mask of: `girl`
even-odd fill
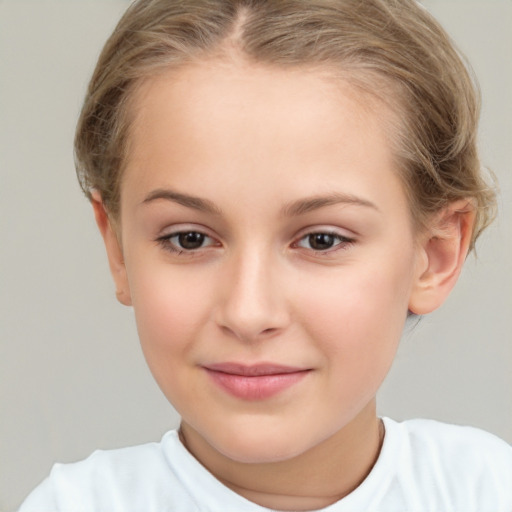
[[[482,177],[475,144],[478,110],[474,87],[465,67],[439,25],[413,0],[142,0],[132,4],[105,46],[91,82],[76,133],[78,179],[91,202],[105,244],[119,302],[134,307],[142,348],[154,378],[183,419],[179,430],[167,433],[160,443],[94,454],[82,463],[55,466],[49,478],[27,498],[21,511],[59,510],[122,511],[198,510],[461,511],[512,510],[512,448],[492,435],[474,429],[421,420],[399,423],[377,416],[375,396],[392,363],[407,316],[425,315],[441,305],[455,284],[467,254],[492,218],[495,198]]]

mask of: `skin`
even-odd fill
[[[134,307],[142,347],[149,366],[162,391],[182,416],[181,433],[189,451],[223,483],[247,498],[266,507],[284,510],[309,510],[326,506],[351,492],[367,476],[378,456],[382,439],[374,398],[392,363],[408,311],[423,315],[439,306],[454,285],[467,251],[473,216],[465,204],[452,204],[432,220],[433,233],[414,233],[408,205],[386,134],[386,118],[391,114],[348,85],[317,70],[280,70],[234,62],[206,62],[148,79],[135,96],[130,152],[121,188],[121,214],[113,229],[97,192],[93,197],[96,218],[106,246],[119,300]],[[229,394],[214,383],[203,366],[223,362],[255,363],[270,362],[305,369],[305,376],[290,387],[264,400],[245,400]],[[180,246],[179,232],[204,233],[203,245],[189,251]],[[327,233],[328,248],[313,246],[309,234]]]

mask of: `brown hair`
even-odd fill
[[[130,101],[136,88],[143,80],[171,67],[229,54],[228,47],[251,62],[284,67],[309,65],[327,67],[391,106],[396,118],[394,139],[399,171],[409,198],[413,220],[422,227],[429,217],[451,202],[461,199],[470,199],[476,210],[476,221],[471,247],[481,231],[492,221],[495,210],[495,192],[483,179],[476,145],[479,105],[478,89],[469,69],[445,32],[427,11],[414,0],[137,0],[130,6],[105,45],[90,83],[76,132],[75,151],[78,177],[83,190],[90,199],[92,189],[98,190],[110,215],[115,219],[119,213],[121,176],[128,151],[128,134],[130,123]]]

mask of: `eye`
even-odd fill
[[[319,252],[326,251],[338,246],[345,246],[354,242],[353,240],[336,233],[322,232],[317,232],[315,233],[310,233],[299,240],[296,245],[300,247]]]
[[[181,248],[188,250],[192,250],[200,248],[204,243],[207,236],[203,234],[198,232],[190,231],[192,232],[183,232],[173,236],[169,240],[177,244]]]
[[[182,231],[163,236],[156,240],[167,249],[179,253],[195,251],[209,246],[216,245],[215,240],[203,233],[191,230],[189,231]]]

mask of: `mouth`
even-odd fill
[[[228,362],[202,366],[212,380],[220,389],[237,398],[250,401],[265,400],[279,394],[299,382],[311,372],[311,368],[294,367],[268,363],[249,365]]]

